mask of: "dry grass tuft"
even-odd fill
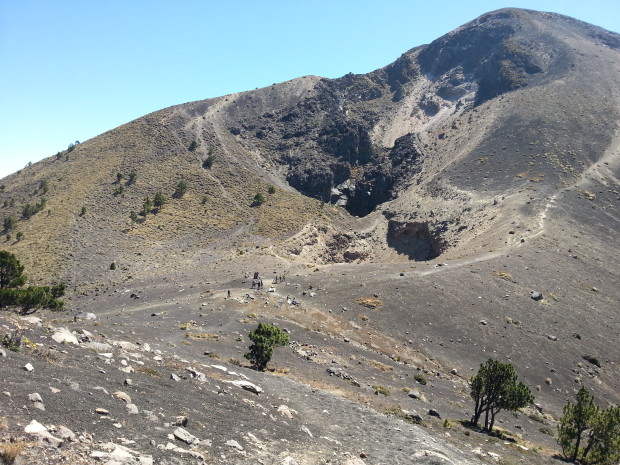
[[[22,441],[17,442],[7,443],[0,445],[0,459],[3,465],[13,465],[18,457],[26,448],[28,443]]]
[[[137,366],[134,370],[139,373],[143,373],[153,377],[161,377],[161,374],[156,370],[150,367],[144,366]]]
[[[378,368],[382,371],[393,371],[393,367],[392,367],[381,362],[380,361],[372,360],[371,362],[374,366]]]
[[[368,308],[374,309],[383,305],[383,303],[380,299],[372,297],[363,297],[355,300],[355,302]]]
[[[493,274],[504,280],[514,283],[516,283],[516,282],[512,276],[508,273],[503,271],[497,270],[493,270]]]
[[[199,340],[200,339],[218,340],[219,336],[215,334],[209,333],[195,333],[189,332],[185,334],[186,338]]]

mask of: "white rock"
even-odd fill
[[[139,413],[139,409],[138,408],[135,404],[129,403],[126,405],[126,409],[127,409],[129,414],[137,414]]]
[[[281,461],[279,465],[299,465],[297,461],[291,457],[289,456],[287,456]]]
[[[226,382],[242,388],[251,392],[258,394],[264,391],[263,390],[262,388],[250,382],[242,380],[235,380],[233,381],[224,381]]]
[[[79,342],[77,338],[69,329],[65,328],[57,328],[51,337],[56,342],[60,344],[66,343],[69,344],[74,344],[78,346]]]
[[[28,372],[32,372],[34,369],[34,368],[31,363],[27,363],[23,368]]]
[[[281,405],[277,408],[277,412],[278,412],[283,416],[289,419],[293,419],[293,416],[290,409],[285,405]]]
[[[76,437],[75,433],[68,428],[64,426],[61,425],[56,428],[56,434],[62,439],[73,441],[77,438]]]
[[[365,462],[360,458],[351,458],[347,460],[341,465],[365,465]]]
[[[242,446],[235,440],[230,440],[226,442],[227,447],[228,446],[237,449],[238,451],[242,451],[244,450]]]
[[[32,402],[38,402],[42,403],[43,401],[39,393],[33,393],[28,395],[28,399]]]
[[[116,398],[124,401],[128,403],[131,403],[131,397],[127,394],[121,391],[117,391],[113,393],[112,396]]]
[[[194,436],[182,427],[178,427],[173,433],[175,437],[176,438],[190,445],[198,444],[201,441],[196,437]]]
[[[48,430],[45,426],[35,420],[33,420],[25,427],[24,432],[29,433],[35,433],[33,434],[44,432]]]
[[[42,325],[42,321],[41,318],[36,317],[32,316],[28,316],[30,317],[25,317],[21,318],[21,320],[27,323],[37,325],[35,326],[40,326]]]

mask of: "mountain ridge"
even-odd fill
[[[553,463],[554,439],[541,425],[553,427],[574,391],[585,384],[605,403],[617,403],[620,361],[612,346],[618,335],[618,203],[620,199],[620,35],[560,15],[505,8],[482,16],[424,46],[412,48],[391,64],[369,73],[330,79],[310,75],[256,90],[172,106],[139,118],[2,179],[0,219],[16,218],[16,225],[1,235],[0,247],[18,255],[33,283],[67,282],[67,314],[44,314],[48,321],[94,332],[97,340],[133,338],[195,365],[205,352],[215,353],[230,370],[242,357],[247,332],[258,319],[283,325],[295,341],[276,362],[291,385],[300,382],[305,394],[329,392],[342,415],[353,415],[333,398],[344,398],[390,414],[384,424],[397,429],[412,400],[404,390],[412,373],[428,377],[429,406],[442,410],[443,418],[468,419],[467,379],[489,355],[515,364],[549,418],[533,420],[534,412],[501,421],[515,440],[545,449],[541,457],[498,445],[515,463]],[[260,270],[268,287],[272,275],[286,274],[288,283],[273,283],[274,293],[250,289],[249,275]],[[297,450],[299,463],[320,463],[311,439],[304,437]],[[139,213],[147,196],[151,199],[160,191],[167,201],[160,211]],[[267,373],[256,375],[271,397],[281,386]],[[483,436],[469,430],[454,442],[471,445]],[[41,211],[22,219],[22,208],[45,200]],[[141,380],[161,403],[167,402],[154,381]],[[96,314],[96,324],[72,320],[82,311]],[[440,422],[423,416],[437,437],[445,435]],[[321,429],[319,404],[309,427]],[[182,395],[190,397],[195,386],[187,382]],[[459,462],[454,454],[432,463]],[[231,407],[234,418],[244,425],[242,413]],[[38,342],[45,345],[44,334],[31,329]],[[188,186],[184,194],[175,194],[181,180]],[[89,357],[76,349],[75,356],[87,364]],[[374,386],[383,386],[393,394],[385,397]],[[291,399],[301,411],[303,398]],[[219,387],[209,399],[217,403]],[[601,362],[593,367],[586,356]]]

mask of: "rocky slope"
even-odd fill
[[[189,431],[209,445],[195,451],[213,463],[259,459],[269,463],[341,463],[354,459],[377,463],[461,463],[500,459],[508,463],[546,463],[557,450],[551,435],[563,405],[583,383],[592,389],[602,404],[620,402],[617,340],[619,192],[620,35],[556,14],[506,8],[481,17],[371,73],[332,79],[308,76],[256,90],[172,107],[141,118],[2,179],[0,217],[5,225],[0,246],[18,255],[33,283],[67,282],[67,314],[48,314],[44,324],[87,329],[96,343],[125,340],[140,347],[85,350],[83,340],[39,374],[23,375],[23,362],[63,348],[49,340],[50,333],[29,325],[36,348],[1,359],[1,377],[15,403],[2,402],[11,434],[22,434],[27,419],[19,409],[34,386],[49,408],[39,420],[46,425],[60,423],[81,434],[85,464],[97,441],[120,443],[112,433],[126,428],[126,441],[137,440],[136,450],[163,464],[185,459],[166,449],[168,442],[184,447],[173,435],[175,417],[191,410],[200,427]],[[444,430],[443,419],[468,419],[467,379],[489,355],[512,362],[534,390],[544,417],[534,411],[502,424],[520,446],[541,450],[539,455],[507,443],[472,453],[489,438],[466,429]],[[199,356],[216,351],[229,374],[244,353],[246,334],[259,319],[280,323],[296,337],[277,364],[285,373],[261,374],[239,367],[244,376],[230,377]],[[140,404],[115,426],[93,409],[124,406],[110,394],[123,389],[120,368],[132,365],[132,357],[163,375],[157,378],[144,373],[133,391],[162,407],[149,435],[137,429],[148,415]],[[284,273],[293,279],[269,292],[252,290],[244,276],[258,270],[265,276]],[[264,396],[220,394],[221,383],[248,376],[265,390]],[[412,374],[434,378],[424,390],[430,405],[411,406]],[[167,200],[161,211],[129,217],[160,191]],[[65,380],[70,366],[84,366],[84,388],[73,390]],[[85,392],[93,402],[70,417],[64,409]],[[194,413],[193,400],[199,390],[216,412]],[[416,408],[431,436],[407,422]],[[72,323],[77,312],[95,313],[95,323]],[[4,314],[4,334],[25,323]],[[205,385],[190,379],[188,366],[205,373]],[[186,376],[190,383],[168,381],[169,372]],[[93,382],[111,364],[116,375]],[[180,181],[187,183],[186,193],[173,195]],[[423,414],[432,408],[443,414],[442,420]],[[374,395],[379,385],[391,391],[391,396]],[[290,418],[276,409],[282,404],[295,413]],[[192,339],[193,325],[198,333],[218,336]],[[325,422],[334,411],[340,420]],[[170,400],[168,389],[180,395]]]

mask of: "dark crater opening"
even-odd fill
[[[430,260],[439,256],[443,251],[445,244],[439,233],[430,229],[428,223],[422,222],[401,222],[389,220],[388,224],[387,241],[389,247],[393,248],[397,253],[407,255],[411,260],[418,261]]]

